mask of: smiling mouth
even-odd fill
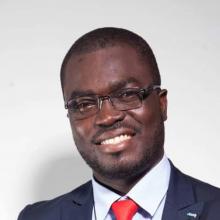
[[[119,135],[115,137],[103,140],[100,144],[103,145],[107,145],[111,144],[112,145],[119,144],[123,142],[132,138],[132,135],[124,134],[120,134],[122,135]]]

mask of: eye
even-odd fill
[[[132,101],[138,98],[138,94],[137,90],[127,90],[120,92],[117,96],[117,98],[121,100],[122,101],[127,101],[125,102]]]
[[[92,110],[97,107],[97,103],[96,99],[90,98],[81,98],[77,100],[74,100],[70,105],[70,109],[75,112],[82,112],[80,113],[86,112]]]

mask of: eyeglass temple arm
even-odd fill
[[[159,85],[153,85],[152,88],[153,90],[157,89],[161,89],[161,86]]]
[[[166,95],[167,95],[167,90],[165,89],[161,89],[161,86],[159,85],[154,85],[152,88],[153,90],[158,89],[160,89],[159,95],[163,95],[161,96]]]

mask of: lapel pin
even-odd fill
[[[198,216],[196,215],[198,214],[189,212],[188,211],[187,216],[195,218]]]

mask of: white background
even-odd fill
[[[219,62],[220,52],[220,4],[218,0],[181,0],[153,1],[143,0],[135,1],[121,0],[101,1],[48,0],[21,0],[17,1],[5,0],[0,0],[0,138],[0,220],[9,220],[16,219],[19,211],[28,203],[51,198],[71,190],[81,183],[90,178],[91,173],[79,156],[73,143],[69,123],[64,109],[59,79],[59,70],[63,57],[73,42],[81,35],[95,28],[105,26],[114,26],[127,28],[143,36],[151,45],[156,55],[162,76],[163,87],[167,88],[169,92],[169,116],[166,126],[166,148],[167,154],[180,169],[189,174],[220,187],[219,158],[220,102],[219,98],[220,68]]]

